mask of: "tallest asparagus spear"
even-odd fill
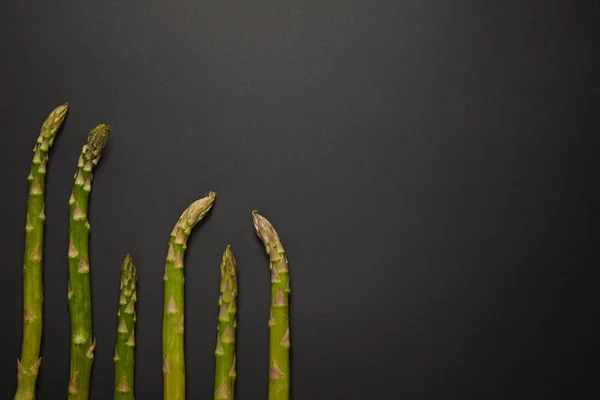
[[[89,395],[89,387],[92,362],[94,357],[95,341],[92,336],[92,315],[90,286],[88,245],[90,226],[88,222],[88,202],[91,186],[93,169],[100,159],[102,151],[108,139],[110,132],[110,127],[106,125],[99,125],[90,131],[87,144],[83,146],[77,169],[72,193],[69,202],[69,248],[68,252],[69,264],[69,289],[68,293],[71,322],[71,349],[70,378],[68,388],[68,400],[87,400]]]
[[[28,176],[29,186],[29,194],[27,206],[25,249],[23,272],[24,289],[23,302],[24,317],[22,349],[21,359],[17,361],[18,373],[17,371],[18,385],[14,400],[30,400],[35,398],[36,382],[41,359],[39,358],[42,330],[42,263],[45,216],[44,209],[44,200],[45,178],[49,151],[66,115],[68,108],[68,103],[54,109],[42,126],[34,151],[30,175]]]
[[[215,192],[210,192],[207,196],[192,203],[183,213],[172,230],[166,259],[164,281],[163,339],[163,358],[164,400],[185,400],[185,375],[184,342],[184,259],[187,240],[193,228],[206,214],[211,208],[216,196]]]
[[[289,295],[290,291],[288,263],[283,246],[276,231],[270,222],[257,212],[253,211],[253,223],[257,234],[262,241],[270,259],[271,281],[272,285],[271,294],[271,312],[268,324],[270,329],[269,380],[269,400],[289,400],[290,382],[290,367],[289,358],[290,340],[289,317]]]

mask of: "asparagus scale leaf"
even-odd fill
[[[211,209],[217,193],[211,192],[205,197],[197,200],[185,209],[172,231],[169,242],[164,275],[163,345],[164,400],[185,400],[185,368],[184,345],[184,258],[187,240],[193,228],[207,213]]]
[[[237,308],[237,295],[238,293],[237,284],[236,261],[231,251],[230,246],[227,246],[222,258],[220,269],[221,273],[220,294],[218,303],[219,307],[217,335],[217,339],[215,353],[215,367],[214,400],[229,400],[234,398],[234,393],[236,374],[236,363],[235,340],[237,324],[236,316]]]
[[[42,264],[45,217],[45,178],[47,167],[49,151],[68,111],[68,104],[65,103],[53,110],[43,124],[42,128],[33,151],[34,155],[28,180],[29,184],[25,233],[25,249],[23,271],[23,333],[21,359],[17,361],[17,377],[18,385],[14,400],[30,400],[35,399],[37,377],[41,362],[40,351],[42,332],[42,306],[43,302],[42,279]]]
[[[282,243],[276,231],[270,222],[256,211],[253,211],[253,222],[256,233],[262,241],[270,260],[271,284],[271,305],[268,325],[270,329],[269,380],[268,400],[289,400],[290,384],[290,365],[289,360],[290,340],[289,317],[289,298],[290,288],[288,263]]]
[[[90,131],[87,144],[83,146],[78,162],[73,189],[69,201],[69,247],[68,251],[69,267],[69,285],[68,294],[71,324],[70,377],[68,387],[68,400],[87,400],[89,396],[90,375],[96,343],[92,333],[92,312],[90,282],[89,239],[90,225],[88,221],[88,204],[92,180],[92,171],[99,161],[104,147],[109,137],[111,129],[106,125],[99,125]]]
[[[114,388],[114,400],[134,400],[134,366],[135,330],[136,316],[135,305],[137,301],[137,291],[136,287],[137,277],[136,267],[133,262],[131,256],[128,254],[123,262],[121,272],[119,306],[118,317],[117,340],[114,358],[114,371],[115,375]]]

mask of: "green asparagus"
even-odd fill
[[[137,274],[136,268],[129,253],[122,264],[120,287],[121,291],[119,302],[117,341],[114,358],[114,370],[115,374],[114,391],[114,400],[134,400],[134,358],[135,336],[135,325],[136,321],[135,306],[137,299],[137,292],[136,288]]]
[[[236,374],[235,363],[236,359],[235,342],[235,336],[237,325],[236,315],[237,291],[236,261],[231,251],[230,246],[227,246],[222,258],[221,267],[221,279],[220,288],[217,339],[215,354],[216,363],[215,367],[214,400],[230,400],[234,398],[234,393]]]
[[[23,334],[21,359],[17,361],[17,377],[18,385],[14,400],[31,400],[35,398],[36,382],[41,361],[39,356],[42,334],[42,305],[43,301],[42,282],[42,264],[45,217],[44,205],[45,179],[48,160],[48,153],[65,118],[69,105],[65,103],[53,110],[42,126],[37,142],[33,150],[34,154],[31,167],[31,171],[28,177],[29,187],[25,233],[25,250],[23,270]]]
[[[163,339],[163,356],[164,400],[185,400],[185,371],[184,348],[184,258],[187,240],[193,228],[206,214],[212,206],[216,196],[215,192],[210,192],[208,196],[195,201],[185,210],[177,222],[171,233],[165,266],[164,283]]]
[[[68,388],[68,400],[88,400],[89,394],[90,376],[96,342],[92,334],[92,313],[90,283],[90,261],[88,251],[90,226],[88,220],[88,203],[92,179],[92,170],[100,159],[102,151],[109,137],[111,128],[106,125],[99,125],[90,131],[87,144],[83,146],[74,178],[74,185],[69,201],[69,247],[68,251],[69,267],[69,285],[68,294],[71,319],[71,345],[70,378]]]
[[[290,340],[289,317],[289,295],[290,291],[288,263],[283,246],[277,233],[271,223],[256,211],[253,211],[253,222],[256,233],[262,241],[270,260],[271,280],[272,286],[270,316],[268,324],[270,328],[269,387],[268,400],[289,400],[290,382],[290,367],[289,358]]]

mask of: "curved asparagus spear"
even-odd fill
[[[119,302],[117,341],[114,358],[115,367],[114,400],[134,400],[134,358],[135,336],[135,325],[136,319],[135,308],[135,304],[137,300],[137,292],[136,288],[137,274],[136,268],[129,253],[122,264],[120,288],[121,292]]]
[[[217,339],[215,354],[216,363],[215,367],[214,400],[230,400],[234,398],[234,392],[236,375],[235,362],[236,357],[235,346],[235,336],[237,325],[236,315],[237,291],[236,261],[231,251],[230,246],[227,246],[222,258],[221,267],[221,281],[220,285],[219,308]]]
[[[212,206],[216,195],[213,191],[208,196],[193,202],[182,214],[171,233],[165,267],[164,282],[163,340],[164,400],[185,400],[185,371],[184,348],[184,276],[183,263],[187,240],[193,228],[206,214]]]
[[[67,113],[68,105],[66,103],[53,110],[44,123],[36,144],[33,150],[34,154],[30,173],[28,177],[29,187],[25,234],[25,251],[23,271],[23,282],[24,286],[23,299],[24,321],[21,359],[17,361],[17,375],[18,385],[14,400],[31,400],[35,398],[36,382],[41,361],[39,357],[42,333],[42,305],[43,301],[42,284],[42,263],[45,215],[44,210],[44,200],[45,178],[48,159],[48,153]]]
[[[102,151],[109,137],[111,128],[106,125],[99,125],[90,131],[87,144],[83,146],[76,173],[74,177],[75,181],[69,203],[69,248],[68,252],[69,266],[69,290],[68,294],[71,319],[71,345],[70,378],[68,388],[68,400],[87,400],[89,395],[90,376],[96,342],[92,335],[92,312],[90,286],[90,270],[88,248],[90,226],[88,220],[88,200],[91,189],[92,175],[93,168],[100,159]]]
[[[270,259],[271,280],[272,284],[271,297],[271,312],[268,324],[270,328],[270,341],[269,400],[289,400],[290,378],[289,351],[290,347],[289,312],[289,295],[290,291],[288,263],[283,246],[276,231],[269,221],[257,212],[253,211],[253,223],[257,234],[263,242]]]

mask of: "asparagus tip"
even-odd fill
[[[63,115],[67,112],[69,107],[69,103],[67,102],[66,102],[61,105],[60,105],[53,110],[52,114],[60,115],[63,114]]]
[[[59,106],[54,109],[47,118],[44,123],[41,130],[41,139],[50,139],[56,136],[66,116],[68,109],[68,103]]]
[[[94,149],[101,150],[106,144],[109,138],[112,128],[108,125],[104,124],[100,124],[95,127],[90,131],[88,139],[88,144]]]
[[[265,243],[275,243],[279,242],[279,237],[272,224],[263,216],[259,214],[257,210],[253,210],[252,214],[254,227],[257,234]]]
[[[225,250],[222,259],[222,280],[229,276],[236,276],[236,260],[231,250],[231,245],[228,245]]]
[[[260,215],[258,212],[258,210],[254,209],[252,212],[252,217],[253,223],[255,230],[257,233],[258,235],[259,229],[259,219]],[[260,237],[260,234],[259,235]]]
[[[209,192],[206,197],[207,201],[210,201],[211,205],[213,205],[212,204],[216,198],[217,193],[213,191],[209,191]]]
[[[213,204],[216,197],[216,193],[212,191],[206,196],[195,201],[186,209],[182,215],[178,225],[182,226],[185,222],[191,228],[197,224],[206,214],[212,207]]]
[[[235,263],[235,258],[232,252],[231,248],[231,244],[227,244],[226,248],[223,255],[223,260],[229,260],[233,260],[233,263]],[[229,262],[231,261],[227,261]]]
[[[137,278],[137,272],[136,267],[134,263],[130,254],[127,254],[123,262],[121,272],[121,288],[125,290],[131,290],[131,291],[135,290]]]
[[[68,110],[69,106],[69,104],[70,103],[66,102],[56,108],[53,112],[57,114],[58,115],[62,115],[64,116]]]

